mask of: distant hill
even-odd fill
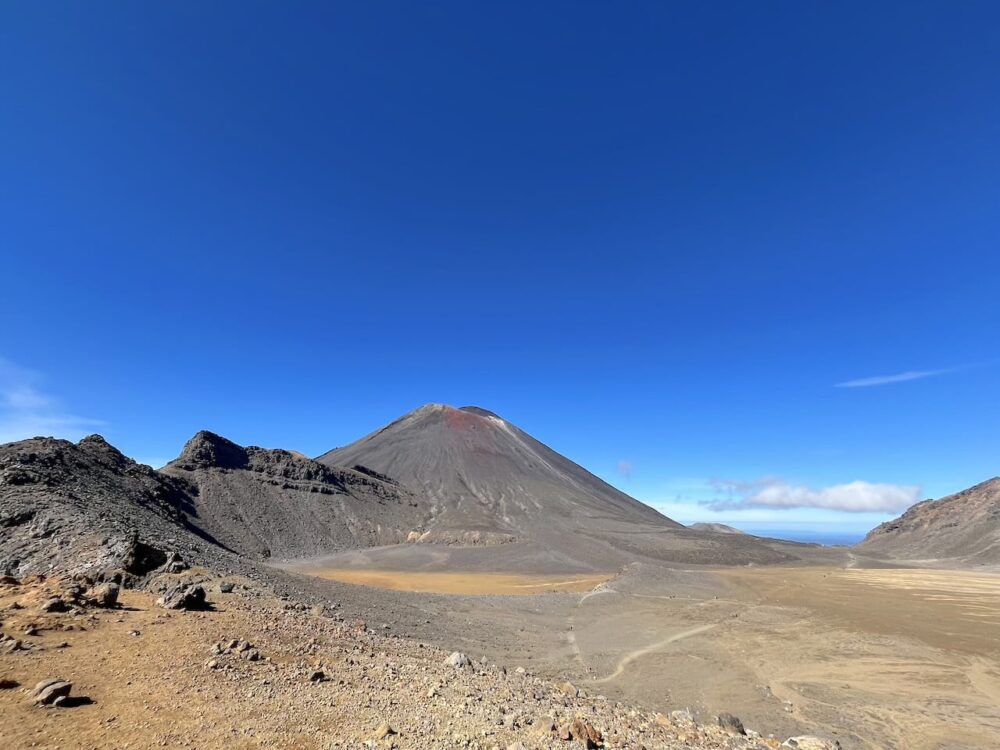
[[[691,530],[730,534],[745,535],[748,533],[734,527],[719,523],[698,522],[688,526]]]
[[[902,560],[951,560],[967,564],[1000,564],[1000,476],[939,500],[928,500],[918,503],[894,520],[884,523],[869,533],[857,547],[858,551],[874,556]]]

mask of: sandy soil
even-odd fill
[[[485,595],[528,595],[547,592],[586,592],[611,579],[613,574],[597,575],[567,574],[563,575],[536,575],[509,573],[420,572],[406,571],[362,570],[348,568],[318,568],[305,570],[310,574],[322,578],[357,585],[361,585],[401,591],[454,594]]]
[[[749,720],[779,726],[782,713],[793,723],[780,728],[791,731],[794,725],[819,727],[849,748],[893,748],[915,750],[1000,747],[1000,577],[954,571],[901,570],[740,568],[709,574],[729,584],[727,595],[682,597],[634,592],[590,598],[579,607],[570,626],[582,678],[592,673],[603,690],[655,706],[662,700],[690,705],[706,713],[725,705]]]
[[[502,664],[514,677],[517,666],[554,681],[569,679],[600,703],[599,695],[661,713],[688,707],[702,723],[727,710],[766,735],[820,734],[838,739],[846,750],[988,750],[1000,745],[1000,576],[957,571],[812,567],[688,569],[636,565],[586,591],[552,591],[545,587],[495,593],[496,575],[453,571],[406,572],[407,586],[442,588],[441,579],[461,593],[414,593],[311,578],[315,588],[327,588],[347,620],[316,616],[243,588],[230,596],[212,592],[216,612],[172,613],[154,608],[150,594],[125,592],[125,609],[70,615],[39,614],[41,595],[14,588],[0,596],[0,626],[36,648],[0,656],[0,676],[29,687],[46,676],[72,679],[75,693],[95,701],[64,712],[33,709],[22,690],[0,690],[0,747],[122,747],[122,737],[141,737],[133,746],[286,747],[291,737],[303,748],[367,742],[381,721],[402,722],[411,747],[460,730],[471,737],[493,730],[501,747],[522,736],[514,725],[495,725],[487,703],[468,703],[469,690],[513,690],[498,671],[489,684],[455,684],[432,727],[426,714],[426,695],[439,681],[440,652],[422,648],[420,642]],[[216,668],[207,667],[213,643],[232,638],[252,640],[266,660],[252,663],[225,656]],[[307,673],[321,664],[336,676],[334,684],[310,685]],[[534,576],[517,575],[503,585],[525,586]],[[574,577],[543,576],[545,584],[579,580]],[[468,722],[447,727],[456,709]],[[371,628],[356,624],[357,614],[367,612]],[[372,630],[404,637],[386,639],[368,635]],[[538,707],[515,708],[527,716]],[[38,634],[19,635],[31,625]]]
[[[646,747],[652,750],[774,750],[781,740],[736,738],[715,727],[634,710],[593,694],[581,695],[521,670],[507,670],[478,661],[458,668],[445,663],[446,652],[406,639],[327,610],[313,611],[255,590],[251,581],[227,595],[219,592],[217,582],[208,583],[212,612],[165,611],[154,604],[154,595],[124,591],[122,609],[92,609],[63,613],[40,613],[39,604],[58,591],[58,582],[0,583],[0,611],[4,633],[35,632],[21,637],[31,648],[0,653],[0,748],[14,750],[25,748],[203,748],[295,748],[299,750],[390,750],[394,748],[484,750],[521,746],[565,750],[584,747],[582,740],[564,741],[562,733],[582,726],[609,749]],[[51,676],[72,681],[73,707],[47,708],[32,704],[31,687]],[[253,660],[215,647],[238,639],[252,641]]]
[[[448,596],[429,599],[420,594],[397,594],[416,607],[439,607],[432,631],[421,631],[422,638],[452,642],[509,666],[524,664],[556,679],[568,676],[580,686],[659,711],[688,708],[703,719],[725,710],[738,714],[749,724],[779,736],[811,731],[838,738],[846,750],[968,750],[1000,747],[1000,576],[958,571],[816,567],[776,567],[688,569],[636,566],[591,591],[540,596]],[[489,593],[490,575],[452,572],[461,579],[461,593]],[[406,586],[421,587],[420,577],[441,574],[415,571],[406,574]],[[356,581],[369,574],[352,568]]]

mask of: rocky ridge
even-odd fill
[[[929,559],[952,561],[964,565],[1000,565],[1000,476],[939,500],[928,500],[915,504],[897,518],[882,524],[870,532],[855,548],[867,555],[900,560],[920,561]]]
[[[135,576],[142,576],[166,563],[168,550],[178,548],[207,562],[219,563],[228,554],[197,524],[189,485],[181,480],[163,474],[128,458],[95,434],[75,443],[51,438],[36,438],[0,446],[0,563],[5,573],[18,574],[54,571],[80,573],[121,569]]]
[[[295,556],[402,541],[422,524],[423,512],[415,496],[391,481],[363,471],[328,467],[287,451],[240,446],[211,433],[201,432],[189,441],[181,455],[161,472],[131,460],[96,434],[75,443],[51,438],[34,438],[0,446],[0,572],[14,574],[58,572],[90,573],[120,569],[141,577],[164,565],[170,552],[179,552],[186,559],[222,570],[250,571],[253,561],[272,556]]]
[[[327,466],[289,451],[240,446],[211,432],[201,431],[186,444],[180,456],[161,470],[164,475],[180,479],[193,488],[191,504],[200,527],[228,548],[256,558],[283,558],[311,556],[335,550],[402,542],[423,524],[426,513],[417,496],[389,479],[363,467],[354,469]]]

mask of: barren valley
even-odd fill
[[[839,551],[841,563],[791,567],[665,568],[635,565],[577,595],[546,593],[524,598],[522,590],[497,591],[495,573],[423,572],[349,568],[318,572],[306,564],[295,568],[348,583],[447,595],[403,594],[402,603],[433,613],[433,624],[416,624],[413,633],[445,647],[452,645],[507,665],[528,665],[555,680],[568,677],[578,686],[657,711],[688,709],[704,721],[727,709],[738,713],[748,724],[779,735],[815,731],[838,740],[844,748],[991,748],[1000,731],[1000,574],[968,571],[846,566],[859,564],[858,558]],[[383,594],[365,586],[347,586],[348,595],[375,603]]]

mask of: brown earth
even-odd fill
[[[537,575],[513,573],[394,571],[388,570],[361,570],[350,568],[301,568],[302,572],[321,578],[357,585],[402,591],[451,594],[496,595],[529,595],[546,592],[586,592],[611,579],[614,574],[594,575],[573,574],[555,575]]]
[[[5,633],[20,633],[30,626],[38,632],[22,638],[29,648],[0,655],[0,746],[7,748],[143,748],[166,747],[229,748],[473,748],[525,747],[696,748],[703,750],[760,750],[777,747],[779,742],[732,735],[715,726],[699,726],[682,715],[674,718],[638,710],[566,685],[556,686],[522,670],[510,671],[478,661],[458,669],[445,663],[446,652],[415,641],[379,634],[362,622],[338,620],[336,614],[281,601],[250,587],[222,595],[216,581],[206,581],[215,610],[203,612],[166,611],[155,606],[153,594],[124,591],[121,609],[87,609],[62,614],[39,612],[39,605],[60,588],[58,580],[0,584],[0,609]],[[48,708],[32,705],[30,689],[50,676],[72,681],[73,707]],[[222,647],[241,638],[253,643],[253,661]]]
[[[869,569],[827,566],[689,569],[636,566],[589,592],[516,597],[487,595],[488,575],[456,572],[465,595],[394,594],[415,607],[436,607],[433,625],[417,629],[422,637],[441,645],[452,644],[505,665],[524,664],[555,681],[568,678],[582,688],[655,711],[689,708],[702,722],[727,709],[739,714],[748,724],[779,736],[813,732],[838,739],[846,750],[976,750],[998,747],[1000,724],[1000,576],[972,572],[911,569]],[[409,587],[427,586],[440,572],[408,571],[405,577]],[[384,576],[388,571],[350,570],[355,579]],[[482,584],[479,597],[467,595],[475,582]]]

